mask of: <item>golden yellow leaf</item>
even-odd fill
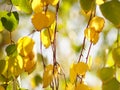
[[[74,84],[70,83],[69,82],[65,88],[65,90],[74,90],[75,87]]]
[[[0,90],[5,90],[5,88],[4,87],[0,85]]]
[[[88,70],[89,68],[87,64],[83,62],[78,62],[80,63],[77,63],[74,67],[75,72],[79,75],[85,75],[85,74]]]
[[[31,53],[32,52],[34,44],[35,43],[32,38],[31,38],[27,36],[20,38],[17,43],[17,50],[20,55],[24,56],[28,56],[30,52]]]
[[[76,81],[77,74],[75,70],[76,64],[72,64],[70,68],[70,82],[73,83]]]
[[[43,45],[47,48],[50,46],[51,42],[50,37],[51,39],[50,33],[48,29],[44,29],[46,30],[42,30],[40,34],[41,41]]]
[[[54,22],[55,18],[55,13],[49,11],[45,12],[44,11],[42,12],[36,13],[32,15],[32,22],[35,28],[39,31],[43,29],[43,28],[47,28]]]
[[[57,4],[59,0],[41,0],[41,2],[45,5],[51,4],[52,5],[56,5]]]
[[[43,88],[46,88],[49,84],[50,86],[50,84],[53,79],[53,65],[49,64],[51,65],[47,65],[45,68],[45,70],[43,74]]]
[[[90,87],[89,87],[86,85],[82,83],[77,83],[76,88],[75,86],[75,90],[91,90]]]
[[[104,26],[105,20],[101,17],[95,16],[95,18],[94,16],[90,22],[89,27],[94,29],[95,31],[100,32],[101,32]]]
[[[99,38],[99,33],[97,32],[92,28],[87,28],[86,30],[85,28],[84,34],[87,39],[94,44],[96,44],[98,42]]]
[[[55,24],[53,23],[49,29],[42,30],[40,34],[41,41],[43,45],[47,48],[50,46],[54,39],[54,34],[55,28]]]
[[[33,0],[32,3],[32,8],[35,13],[37,13],[42,12],[43,8],[43,3],[42,5],[41,0]]]

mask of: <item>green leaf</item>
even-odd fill
[[[0,75],[4,70],[6,65],[6,61],[4,60],[0,60]]]
[[[18,9],[19,9],[24,12],[29,14],[32,13],[31,0],[19,0],[19,4]]]
[[[10,44],[12,45],[7,46],[6,51],[8,56],[13,55],[11,56],[16,56],[17,54],[17,46],[14,44]]]
[[[6,11],[0,11],[0,32],[4,30],[4,26],[3,26],[1,21],[1,17],[5,16],[8,12]]]
[[[102,81],[104,82],[112,78],[113,78],[114,74],[115,71],[113,67],[105,67],[101,69],[98,73],[99,76]]]
[[[102,88],[102,90],[120,90],[120,83],[115,79],[117,78],[112,78],[112,79],[108,81],[105,83],[103,83]]]
[[[19,1],[21,0],[11,0],[12,4],[16,6],[20,5],[19,4]]]
[[[80,0],[80,3],[81,7],[86,13],[93,9],[93,8],[95,5],[95,0]]]
[[[101,5],[100,8],[101,11],[104,17],[113,23],[116,27],[120,27],[120,2],[117,0],[113,0],[108,2],[107,2]]]
[[[10,12],[9,14],[8,12],[6,16],[1,18],[2,23],[5,29],[9,31],[10,32],[14,31],[17,27],[18,26],[19,18],[18,13],[16,12]]]

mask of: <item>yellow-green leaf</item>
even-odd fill
[[[43,8],[43,3],[42,5],[41,0],[33,0],[32,3],[32,8],[35,13],[37,13],[42,12]]]
[[[49,84],[50,86],[51,81],[52,83],[53,77],[53,65],[47,65],[45,68],[45,70],[43,74],[43,88],[46,88]]]
[[[74,84],[70,83],[68,83],[65,88],[65,90],[74,90],[75,86],[74,88]]]

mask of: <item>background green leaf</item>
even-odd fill
[[[8,56],[13,55],[11,56],[16,56],[17,54],[17,46],[14,44],[10,44],[12,45],[7,46],[6,51]]]
[[[17,25],[18,27],[19,17],[17,12],[9,12],[11,13],[7,13],[7,15],[1,18],[2,24],[6,30],[8,30],[10,32],[14,31],[17,27]]]
[[[107,2],[101,5],[100,8],[101,11],[104,17],[113,23],[115,26],[120,27],[120,2],[117,0],[113,0],[108,2]]]
[[[0,11],[0,32],[4,30],[4,26],[2,25],[1,18],[7,14],[9,12],[5,11]]]
[[[6,63],[5,60],[0,60],[0,74],[4,71]]]
[[[114,78],[108,81],[102,85],[102,90],[120,90],[120,83],[115,79],[117,78]]]
[[[80,0],[80,4],[82,8],[86,13],[90,11],[95,5],[95,0]]]

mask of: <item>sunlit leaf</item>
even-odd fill
[[[32,13],[31,0],[18,0],[18,4],[16,3],[17,4],[16,7],[17,9],[21,11],[29,14]],[[13,0],[16,1],[14,3],[17,1]]]
[[[111,51],[108,55],[107,62],[106,60],[106,65],[107,67],[111,67],[114,66],[115,63],[112,56],[112,52]]]
[[[96,0],[96,4],[99,5],[103,4],[104,2],[104,0]]]
[[[112,78],[112,79],[108,81],[105,83],[103,83],[102,88],[102,90],[120,90],[120,83],[115,79],[117,78]]]
[[[34,43],[35,43],[32,38],[31,38],[27,36],[20,38],[17,43],[17,49],[19,54],[20,52],[20,55],[25,56],[29,55],[29,53],[31,53],[33,49]]]
[[[21,56],[19,55],[15,57],[9,57],[7,58],[8,62],[8,66],[9,68],[8,69],[13,75],[17,77],[18,76],[23,72],[23,60]]]
[[[16,44],[12,44],[8,46],[7,45],[6,51],[8,56],[13,55],[11,56],[16,56],[17,54],[17,45]]]
[[[120,66],[120,47],[116,47],[118,48],[114,48],[112,51],[112,55],[113,59],[114,60],[116,65],[119,66]]]
[[[113,23],[116,27],[120,27],[120,8],[119,10],[120,5],[120,1],[116,0],[112,0],[107,2],[106,2],[100,6],[100,9],[104,17]]]
[[[73,83],[75,82],[77,75],[77,74],[74,68],[75,68],[76,64],[72,64],[70,68],[70,82]]]
[[[75,72],[79,75],[85,75],[85,74],[89,69],[88,65],[87,64],[83,62],[78,62],[80,63],[77,63],[74,67]]]
[[[6,16],[8,12],[6,11],[0,11],[0,32],[4,30],[4,26],[2,25],[1,18],[2,17]]]
[[[41,41],[43,45],[47,48],[49,47],[51,43],[51,40],[50,31],[47,29],[43,30],[42,30],[40,34]]]
[[[113,67],[105,67],[101,69],[98,73],[98,75],[103,82],[104,82],[110,79],[114,76],[114,73],[115,71]]]
[[[8,12],[6,16],[1,18],[2,26],[3,24],[4,28],[10,32],[14,31],[16,29],[18,25],[19,19],[18,13],[16,12],[9,12],[9,14]]]
[[[42,5],[41,0],[33,0],[32,3],[32,8],[35,13],[38,13],[42,11],[43,9],[43,3]]]
[[[45,70],[43,74],[43,88],[46,88],[49,84],[50,86],[51,81],[52,83],[53,75],[53,66],[51,65],[47,65],[45,68]]]
[[[74,90],[75,86],[74,88],[74,84],[70,83],[69,82],[65,88],[65,90]]]
[[[11,0],[12,4],[16,6],[20,5],[19,4],[19,1],[21,0]]]
[[[93,9],[95,5],[95,0],[80,0],[80,4],[82,8],[86,13]]]
[[[91,90],[90,87],[89,87],[86,85],[82,83],[77,83],[76,87],[75,85],[75,90]]]
[[[55,18],[55,13],[48,11],[46,12],[41,12],[33,14],[32,18],[32,22],[34,26],[38,31],[44,29],[42,28],[47,28],[48,27],[54,22]]]
[[[32,52],[30,53],[29,54],[29,55],[25,57],[23,57],[24,63],[24,69],[27,73],[28,72],[29,75],[33,70],[34,72],[34,70],[36,66],[36,61],[34,59],[34,53]]]
[[[90,22],[89,27],[94,29],[95,31],[100,32],[101,32],[104,26],[105,21],[104,20],[102,17],[95,16],[95,18],[94,16]]]
[[[116,68],[116,78],[120,83],[120,68]]]
[[[86,30],[85,28],[84,34],[87,39],[94,44],[96,44],[98,42],[99,38],[99,33],[94,30],[94,28],[87,28]]]

